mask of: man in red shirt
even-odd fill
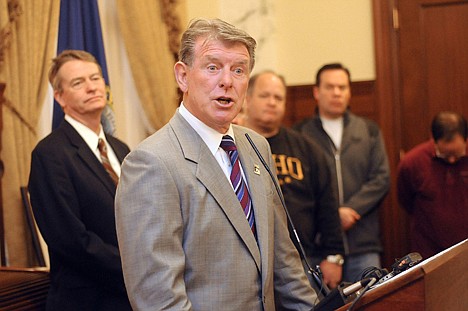
[[[410,238],[412,251],[419,252],[423,258],[427,258],[463,240],[468,238],[468,176],[467,121],[460,114],[453,112],[439,112],[432,121],[432,139],[417,146],[408,152],[399,164],[398,173],[398,196],[401,206],[408,212],[410,221]]]

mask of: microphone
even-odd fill
[[[364,287],[364,288],[356,297],[351,304],[347,311],[350,311],[367,291],[375,284],[377,285],[382,283],[396,275],[410,268],[419,263],[423,259],[419,253],[413,252],[397,260],[392,266],[392,272],[385,274],[387,269],[380,269],[376,268],[368,274],[373,275],[373,276],[356,283],[344,289],[342,293],[350,293],[356,289],[356,291]]]
[[[334,310],[339,308],[353,300],[353,302],[347,310],[351,310],[361,298],[368,289],[375,285],[376,286],[382,283],[396,275],[406,270],[420,262],[423,259],[419,253],[411,253],[397,260],[392,266],[392,270],[389,274],[387,270],[375,267],[369,267],[363,270],[361,280],[350,285],[347,283],[342,283],[327,296],[317,304],[314,310],[317,311],[325,311]],[[364,288],[358,295],[353,296],[354,293],[362,289]]]
[[[348,311],[352,310],[353,308],[356,304],[361,298],[369,289],[377,280],[377,278],[369,278],[364,280],[366,280],[366,282],[363,280],[360,281],[361,285],[359,289],[358,290],[364,287],[364,288],[356,297],[351,304],[347,310]],[[366,284],[364,286],[364,283],[368,283]],[[345,291],[347,289],[346,287]]]
[[[356,303],[369,288],[377,282],[377,277],[369,277],[371,278],[366,278],[359,281],[350,285],[345,282],[342,283],[336,288],[324,299],[319,302],[315,307],[314,311],[331,311],[339,308],[352,301],[353,301],[352,306],[347,310],[351,310]],[[365,288],[357,295],[353,294],[362,289]]]
[[[421,262],[423,258],[420,254],[416,252],[413,252],[408,254],[401,258],[397,259],[393,265],[391,267],[392,269],[393,270],[378,281],[377,285],[382,283],[390,279],[400,273],[404,271],[405,271]]]
[[[253,141],[247,133],[244,134],[266,170],[269,174],[272,180],[282,205],[287,217],[290,226],[294,234],[296,240],[299,247],[299,250],[306,265],[308,270],[308,273],[312,275],[314,281],[321,294],[325,297],[330,293],[328,286],[324,284],[319,274],[312,268],[307,259],[306,254],[295,227],[286,205],[285,201],[279,186],[275,178],[268,165],[261,154]]]
[[[343,289],[343,294],[346,298],[347,297],[353,294],[357,291],[366,286],[372,282],[372,284],[371,285],[375,283],[377,281],[376,278],[366,278],[350,285]]]

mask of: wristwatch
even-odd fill
[[[328,255],[326,258],[327,261],[331,263],[337,264],[341,266],[344,264],[344,259],[342,255],[338,254],[334,255]]]

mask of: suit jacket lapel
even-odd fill
[[[106,171],[93,152],[82,138],[76,131],[68,122],[64,121],[61,126],[71,143],[76,149],[78,155],[90,170],[94,174],[98,177],[111,194],[114,195],[116,190],[116,187],[112,180]]]
[[[123,161],[128,152],[127,150],[123,150],[121,146],[114,143],[114,142],[116,138],[111,137],[110,139],[106,133],[106,137],[107,141],[112,148],[120,164],[122,164]]]
[[[261,269],[261,259],[259,249],[255,239],[246,220],[239,202],[227,178],[219,178],[225,174],[217,163],[215,159],[201,138],[178,112],[171,120],[170,124],[178,138],[182,150],[186,159],[197,164],[196,176],[211,194],[217,202],[251,253],[256,263],[259,270]]]

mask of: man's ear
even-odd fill
[[[176,80],[179,87],[182,92],[184,93],[186,92],[188,88],[187,79],[187,74],[188,66],[184,63],[180,61],[178,61],[174,66],[174,71]]]
[[[313,86],[313,96],[316,101],[317,101],[318,95],[318,86]]]
[[[63,101],[61,100],[62,94],[62,92],[57,90],[54,90],[54,98],[57,103],[62,107],[63,110],[64,106],[62,103]]]

